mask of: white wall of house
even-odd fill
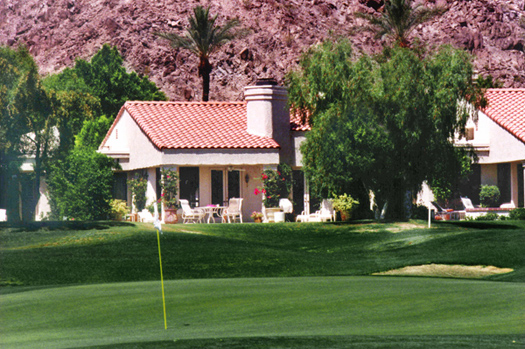
[[[478,112],[478,120],[476,124],[470,119],[466,127],[474,127],[474,138],[471,140],[461,139],[454,142],[458,145],[472,145],[477,151],[480,164],[491,164],[521,161],[525,161],[525,144],[510,133],[482,112]]]
[[[303,156],[300,150],[300,147],[302,143],[306,140],[306,132],[293,132],[293,142],[294,154],[292,166],[295,167],[302,167],[303,165]]]

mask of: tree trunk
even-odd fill
[[[205,102],[209,101],[210,78],[210,74],[212,70],[212,66],[207,58],[203,57],[201,57],[199,65],[199,74],[202,78],[202,101],[206,101]]]

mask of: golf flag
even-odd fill
[[[162,235],[161,223],[159,219],[159,215],[157,205],[158,204],[154,204],[154,226]]]
[[[160,274],[161,278],[162,291],[163,307],[164,317],[164,321],[165,329],[167,330],[166,310],[165,299],[164,288],[163,277],[162,264],[161,251],[160,240],[159,231],[162,235],[161,225],[158,212],[157,204],[154,204],[154,227],[156,228],[157,232],[158,249],[159,255]]]

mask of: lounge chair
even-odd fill
[[[335,221],[336,214],[333,208],[332,201],[327,199],[324,199],[321,204],[320,210],[319,210],[312,214],[310,214],[309,221],[317,222],[330,221]]]
[[[143,209],[142,211],[138,213],[139,220],[140,222],[149,223],[153,223],[154,221],[154,217],[148,209]]]
[[[192,209],[189,204],[188,200],[182,199],[184,200],[180,200],[180,203],[183,211],[182,215],[183,221],[183,223],[189,223],[187,222],[197,223],[195,222],[201,223],[204,218],[205,214],[203,210],[197,209]]]
[[[242,210],[242,204],[243,198],[231,198],[229,201],[228,207],[224,210],[222,214],[222,218],[223,222],[229,221],[228,222],[228,223],[235,222],[236,219],[239,219],[240,223],[243,223]]]

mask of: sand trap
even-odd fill
[[[376,273],[371,274],[374,275],[388,275],[411,276],[445,277],[464,278],[481,278],[492,275],[508,273],[514,270],[510,268],[500,268],[492,266],[480,266],[482,265],[474,266],[454,265],[434,264],[427,264],[429,265],[409,266],[399,269]]]

